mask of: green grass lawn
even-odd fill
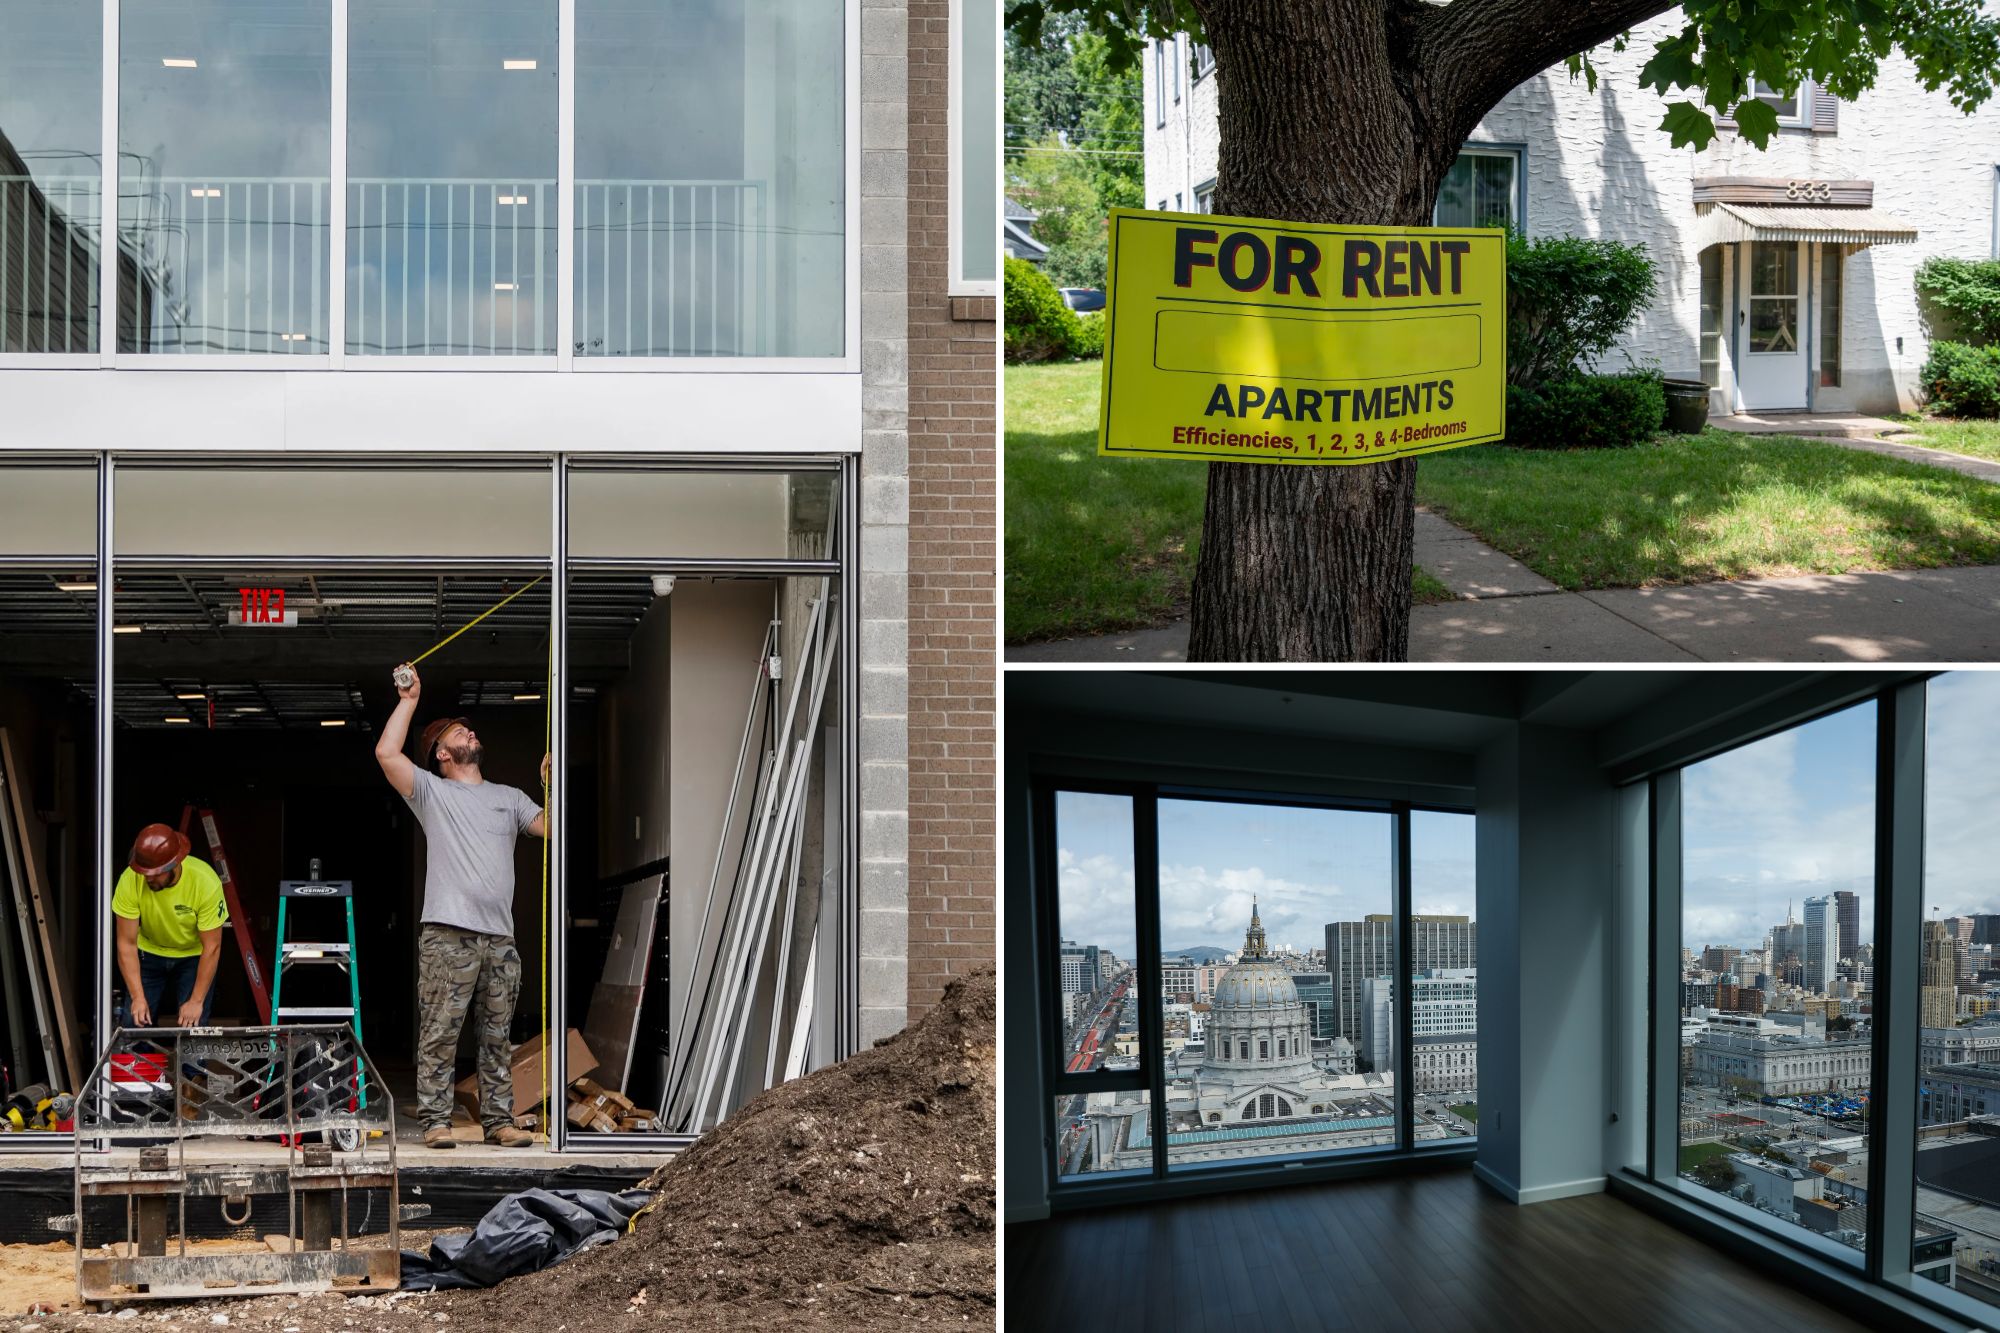
[[[1791,437],[1740,435],[1711,430],[1697,437],[1660,436],[1656,443],[1622,450],[1552,451],[1479,446],[1423,456],[1416,479],[1419,502],[1480,536],[1564,588],[1575,590],[1750,577],[2000,562],[2000,487],[1943,469]]]
[[[2000,421],[1968,418],[1927,417],[1914,414],[1899,414],[1891,418],[1911,428],[1912,434],[1893,437],[1899,442],[2000,461]]]
[[[1455,1104],[1450,1107],[1451,1112],[1466,1120],[1477,1123],[1478,1119],[1478,1104],[1468,1103],[1466,1104]]]
[[[1006,367],[1005,625],[1009,642],[1103,632],[1158,624],[1185,606],[1191,585],[1205,499],[1206,463],[1163,459],[1105,459],[1095,453],[1100,362]],[[1454,600],[1450,590],[1422,569],[1414,571],[1417,602]]]
[[[1562,587],[1577,590],[1765,576],[2000,563],[2000,486],[1945,470],[1794,437],[1746,436],[1711,430],[1698,437],[1660,436],[1654,444],[1619,450],[1561,451],[1479,446],[1424,455],[1416,476],[1419,502],[1480,536]],[[1193,571],[1205,490],[1205,464],[1173,460],[1102,459],[1094,452],[1099,362],[1006,368],[1005,601],[1009,642],[1159,624],[1185,604]],[[1971,453],[1985,439],[2000,458],[2000,431],[1993,423],[1937,422],[1926,441]],[[1451,600],[1449,589],[1418,569],[1417,601]]]
[[[1741,1150],[1737,1147],[1724,1143],[1703,1143],[1682,1146],[1679,1150],[1679,1172],[1686,1173],[1707,1162]]]

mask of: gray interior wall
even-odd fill
[[[1607,1175],[1626,1167],[1644,1165],[1647,1022],[1645,999],[1650,902],[1648,854],[1649,795],[1647,783],[1635,783],[1619,788],[1614,795],[1614,873],[1610,912],[1610,941],[1604,972],[1607,1006],[1604,1060],[1607,1092],[1603,1169]]]
[[[671,806],[670,760],[672,732],[671,649],[672,599],[656,598],[643,616],[630,641],[629,671],[600,700],[598,733],[601,814],[598,831],[600,872],[605,878],[668,856]]]
[[[686,1037],[688,1016],[681,1005],[689,984],[703,981],[691,971],[704,943],[700,931],[719,846],[724,850],[718,893],[722,896],[710,917],[706,941],[717,939],[750,801],[748,766],[725,842],[723,820],[765,634],[773,609],[772,584],[766,581],[682,581],[667,600],[670,607],[669,832],[672,889],[669,902],[670,953],[675,1001],[675,1030]]]

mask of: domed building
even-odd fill
[[[1224,974],[1212,994],[1205,1030],[1205,1053],[1193,1079],[1199,1120],[1205,1125],[1325,1114],[1331,1091],[1324,1071],[1313,1062],[1310,1017],[1289,973],[1270,956],[1254,899],[1252,916],[1238,961]]]

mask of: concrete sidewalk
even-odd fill
[[[1422,662],[1847,662],[2000,660],[2000,566],[1762,579],[1569,594],[1467,532],[1421,510],[1417,516],[1416,561],[1465,599],[1413,609],[1410,660]],[[1165,627],[1005,648],[1007,663],[1155,663],[1185,661],[1189,627],[1184,620]]]

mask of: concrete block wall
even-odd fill
[[[907,503],[909,436],[907,203],[909,178],[906,115],[908,88],[907,7],[903,0],[861,0],[861,264],[863,409],[859,599],[861,616],[859,1036],[863,1047],[902,1028],[908,1015],[909,717],[909,673],[903,648],[908,634],[910,547]]]
[[[913,1017],[931,1004],[950,977],[996,957],[995,683],[996,669],[997,470],[996,435],[997,341],[995,298],[949,295],[949,64],[952,48],[948,0],[912,0],[909,6],[909,474],[907,496],[883,497],[884,504],[905,503],[909,528],[909,1006]]]

